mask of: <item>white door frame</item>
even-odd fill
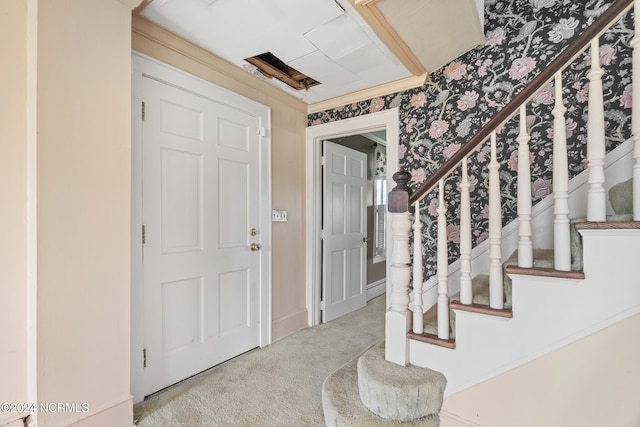
[[[387,176],[388,188],[392,189],[394,185],[392,176],[398,169],[399,110],[395,108],[366,115],[309,127],[306,131],[306,287],[306,304],[309,315],[309,324],[313,326],[319,324],[321,318],[320,313],[321,277],[321,235],[322,189],[321,159],[322,140],[342,137],[380,130],[386,130],[387,145]],[[387,222],[387,272],[390,265],[390,250],[393,244],[393,237]],[[387,293],[391,284],[387,280]]]
[[[261,185],[259,196],[260,205],[259,218],[259,226],[261,237],[260,264],[260,347],[271,344],[272,336],[272,245],[271,200],[271,112],[268,106],[263,105],[140,53],[132,51],[132,118],[131,181],[131,392],[134,403],[144,400],[144,383],[143,358],[144,338],[142,232],[142,129],[140,120],[142,97],[142,80],[145,76],[188,91],[196,89],[195,93],[227,106],[245,111],[259,118],[261,127],[264,131],[260,138],[259,157],[259,173]]]

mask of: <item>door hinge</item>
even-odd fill
[[[142,225],[142,244],[145,244],[146,242],[146,232],[145,225]]]
[[[143,368],[146,368],[147,364],[146,348],[143,348]]]
[[[326,159],[324,155],[322,155],[321,160],[321,164],[322,166],[326,166]]]
[[[262,137],[265,137],[266,135],[266,129],[264,128],[258,128],[257,130],[257,134]]]
[[[324,301],[320,301],[320,310],[325,310],[325,301],[323,300]]]
[[[143,122],[145,119],[145,103],[144,100],[141,104],[141,116]]]

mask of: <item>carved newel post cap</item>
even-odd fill
[[[394,213],[399,213],[408,212],[409,208],[409,200],[410,190],[408,183],[411,178],[411,174],[402,168],[392,176],[392,177],[396,185],[389,194],[388,199],[388,211]]]

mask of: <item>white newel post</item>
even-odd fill
[[[462,304],[471,304],[473,296],[472,291],[471,263],[472,243],[470,204],[470,183],[468,178],[467,163],[467,157],[462,160],[462,175],[460,184],[461,194],[460,217],[460,258],[461,264],[460,269],[461,273],[460,286],[460,299]]]
[[[604,111],[602,82],[601,78],[604,73],[600,65],[599,50],[599,40],[596,38],[591,41],[591,68],[587,76],[589,81],[588,117],[587,128],[587,154],[589,174],[589,184],[587,208],[587,221],[606,221],[606,198],[604,170],[605,146]]]
[[[531,192],[530,163],[530,150],[529,145],[530,137],[527,130],[526,115],[526,104],[522,104],[520,108],[519,119],[520,117],[520,130],[517,139],[518,145],[517,201],[518,200],[517,210],[519,223],[518,264],[521,267],[529,268],[533,266],[533,250],[531,220],[532,205]]]
[[[555,106],[552,112],[554,118],[553,159],[553,183],[554,211],[554,268],[558,270],[571,271],[571,251],[568,194],[568,165],[566,139],[565,107],[563,103],[561,72],[555,74]]]
[[[448,340],[449,338],[449,307],[448,284],[448,250],[446,224],[446,208],[444,202],[444,179],[439,180],[439,204],[437,209],[438,215],[437,242],[437,273],[438,283],[437,312],[438,338]]]
[[[640,35],[638,32],[638,26],[634,24],[636,28],[634,36],[630,44],[633,50],[632,53],[632,136],[634,143],[634,150],[633,179],[632,183],[633,199],[633,217],[634,221],[640,221],[640,48]],[[640,0],[635,0],[633,9],[637,20],[637,13],[640,13]]]
[[[411,326],[411,314],[409,310],[409,285],[411,277],[411,260],[409,248],[409,233],[411,229],[411,224],[409,212],[409,188],[407,184],[411,177],[403,168],[392,176],[397,186],[389,193],[388,202],[388,209],[390,214],[392,239],[390,271],[388,275],[391,290],[390,301],[390,309],[386,312],[385,323],[385,360],[405,366],[409,363],[408,342],[407,334]]]
[[[423,261],[422,238],[422,225],[420,217],[420,203],[416,201],[414,213],[413,236],[414,241],[413,260],[413,332],[418,333],[423,333],[424,329],[423,320],[423,285]]]
[[[489,232],[490,254],[489,278],[490,294],[490,308],[503,309],[504,300],[503,278],[502,263],[502,227],[500,191],[499,165],[496,155],[496,132],[491,132],[491,160],[488,167],[489,171]]]

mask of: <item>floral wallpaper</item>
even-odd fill
[[[485,0],[485,44],[431,73],[429,82],[424,86],[308,115],[309,126],[367,114],[381,110],[398,107],[400,113],[399,164],[411,173],[413,187],[422,182],[441,164],[453,155],[488,119],[511,99],[576,36],[606,10],[613,0]],[[633,34],[632,11],[601,37],[600,58],[603,74],[607,150],[611,149],[630,137],[631,79],[631,54],[628,46]],[[530,134],[532,193],[534,203],[552,193],[552,153],[554,88],[551,82],[538,93],[527,107],[527,125]],[[570,178],[584,169],[586,152],[586,126],[590,57],[588,52],[579,57],[563,74],[563,96],[567,110],[566,123]],[[516,217],[517,141],[519,119],[515,117],[499,132],[497,144],[501,181],[503,226]],[[489,145],[485,144],[469,157],[469,177],[471,185],[472,225],[474,245],[488,239],[488,179]],[[437,201],[433,192],[422,200],[423,237],[425,258],[425,280],[436,273]],[[459,256],[459,175],[455,172],[445,183],[447,206],[449,253],[451,263]]]

